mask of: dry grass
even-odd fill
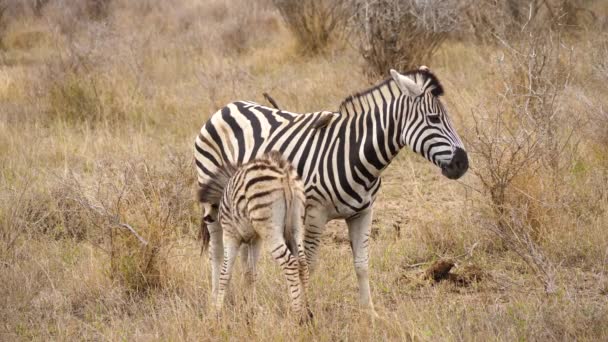
[[[210,267],[196,240],[199,209],[194,202],[195,174],[191,159],[193,138],[208,115],[232,99],[263,100],[262,93],[268,91],[282,107],[296,111],[335,109],[344,97],[369,85],[364,73],[366,62],[354,47],[314,56],[301,56],[293,37],[270,2],[180,0],[171,6],[161,1],[108,0],[100,16],[79,15],[89,8],[72,7],[68,0],[13,9],[20,20],[2,19],[0,54],[0,336],[1,340],[251,340],[608,340],[608,171],[607,145],[606,34],[582,30],[560,36],[566,54],[547,54],[546,68],[533,79],[525,76],[538,61],[530,59],[530,47],[543,51],[542,39],[531,45],[521,39],[489,44],[473,39],[447,39],[431,60],[419,62],[430,65],[445,86],[445,101],[460,133],[470,142],[472,172],[457,182],[447,180],[426,160],[404,151],[387,170],[375,209],[371,264],[372,291],[380,317],[373,323],[358,309],[356,282],[345,224],[330,222],[321,252],[320,264],[311,281],[311,303],[316,322],[313,327],[297,327],[287,318],[288,302],[280,272],[264,253],[255,301],[249,301],[246,289],[232,294],[222,323],[208,314]],[[532,160],[506,183],[503,201],[509,218],[499,216],[485,181],[496,158],[485,159],[474,146],[488,142],[508,156],[521,131],[530,132],[539,117],[555,139],[540,141]],[[439,259],[456,263],[449,273],[455,281],[432,282],[424,278],[425,270]],[[547,295],[542,274],[550,264],[555,293]],[[504,239],[492,228],[501,223],[512,230],[516,233]],[[529,90],[545,102],[525,107]],[[589,5],[603,14],[608,10],[600,0]],[[530,109],[528,122],[517,116]],[[598,15],[598,31],[606,25]],[[234,289],[243,288],[237,275]],[[476,135],[475,125],[487,135]]]

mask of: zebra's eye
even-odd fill
[[[427,117],[430,122],[434,124],[438,124],[440,123],[440,119],[439,114],[428,114]]]

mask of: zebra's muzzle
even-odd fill
[[[450,179],[457,179],[464,175],[468,169],[469,166],[467,153],[464,149],[457,147],[454,152],[453,156],[450,162],[442,165],[441,167],[443,175]]]

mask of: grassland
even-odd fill
[[[494,114],[515,115],[521,107],[508,90],[517,88],[517,56],[510,47],[454,37],[447,40],[426,64],[438,75],[446,91],[444,101],[458,130],[471,148],[471,172],[457,182],[443,178],[435,167],[410,151],[403,151],[387,170],[375,211],[371,249],[371,286],[379,318],[373,322],[358,306],[356,282],[346,228],[342,222],[331,222],[323,241],[319,266],[311,281],[311,303],[316,325],[302,328],[289,319],[285,284],[276,266],[264,254],[254,302],[237,275],[226,314],[221,322],[208,314],[210,266],[197,241],[199,209],[194,200],[196,184],[192,155],[194,137],[208,116],[224,104],[239,98],[263,102],[262,91],[270,92],[280,105],[293,111],[335,110],[344,97],[375,83],[364,75],[365,63],[352,45],[335,43],[328,52],[302,57],[291,34],[269,2],[223,1],[135,2],[116,0],[106,9],[93,9],[60,1],[47,5],[39,16],[25,10],[1,27],[0,70],[0,340],[430,340],[608,340],[608,119],[605,109],[608,104],[608,43],[605,23],[565,34],[560,44],[567,47],[543,75],[549,93],[556,95],[549,110],[559,119],[555,133],[558,148],[546,162],[544,149],[508,184],[504,202],[524,216],[511,215],[508,221],[498,218],[492,190],[482,178],[496,168],[483,157],[483,140],[475,130],[476,125],[487,132],[521,128],[513,115],[505,127],[497,127]],[[447,258],[457,261],[453,273],[464,275],[474,269],[478,277],[464,285],[447,281],[436,283],[424,279],[424,270],[435,260]],[[125,228],[128,224],[146,241],[145,246]],[[599,1],[591,2],[595,11],[607,10]],[[555,290],[547,291],[547,280],[555,281]],[[505,225],[512,228],[507,236],[499,234]]]

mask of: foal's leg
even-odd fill
[[[250,266],[250,259],[249,261],[250,253],[250,245],[247,243],[243,243],[240,247],[240,263],[245,273],[245,280],[247,281],[247,285],[250,285],[250,279],[251,275],[249,273],[251,267]]]
[[[297,256],[292,254],[287,245],[282,233],[277,232],[272,234],[269,240],[269,246],[271,251],[271,255],[280,266],[287,281],[293,310],[297,317],[302,317],[302,311],[305,305],[304,301],[304,289],[300,280],[300,275],[299,264]]]
[[[291,229],[293,233],[291,245],[296,246],[297,250],[296,252],[298,259],[300,281],[303,287],[302,300],[306,309],[306,319],[312,318],[312,313],[309,308],[308,301],[309,268],[303,244],[304,224],[304,217],[305,213],[304,204],[304,200],[295,200],[292,205],[291,219],[292,225]],[[285,227],[288,229],[291,227]]]
[[[246,244],[247,248],[245,249],[241,248],[241,257],[248,261],[245,265],[245,277],[247,282],[250,286],[254,286],[256,280],[257,274],[257,262],[259,258],[262,245],[262,241],[259,237],[254,239],[248,244]],[[245,251],[248,253],[245,255]]]
[[[222,266],[221,271],[219,277],[219,285],[216,298],[215,305],[216,312],[220,314],[223,303],[226,291],[229,285],[235,260],[238,254],[239,248],[241,242],[235,238],[227,234],[224,234],[224,257]]]
[[[255,283],[257,276],[257,263],[259,259],[260,253],[262,246],[262,241],[259,237],[252,240],[248,248],[249,252],[246,275],[247,280],[251,288],[250,290],[251,296],[251,303],[255,303],[256,296],[256,292]]]

